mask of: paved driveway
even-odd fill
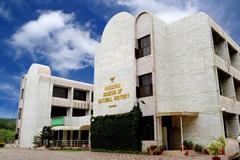
[[[67,151],[59,151],[39,150],[35,150],[19,149],[13,148],[9,149],[3,148],[5,149],[0,149],[0,160],[211,160],[211,156],[195,154],[191,156],[184,156],[182,155],[178,156],[174,156],[175,154],[170,153],[166,153],[162,156],[152,156],[137,154],[133,154],[111,153],[100,152],[78,151],[73,152]],[[222,158],[222,160],[226,160],[226,158]]]

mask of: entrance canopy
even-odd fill
[[[194,116],[194,117],[198,116],[198,112],[189,112],[183,111],[181,112],[160,112],[155,115],[158,117],[169,116],[173,117],[171,116],[179,116],[180,121],[180,125],[181,139],[181,148],[182,152],[184,150],[183,141],[183,121],[182,117],[187,116]]]
[[[80,128],[80,126],[56,126],[51,129],[55,130],[79,130]]]
[[[165,116],[198,116],[198,112],[189,112],[184,111],[180,112],[159,112],[155,115],[158,117]]]

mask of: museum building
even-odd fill
[[[143,151],[147,147],[153,144],[159,144],[164,145],[169,149],[179,149],[185,139],[192,141],[196,144],[201,144],[205,145],[223,135],[226,139],[233,142],[239,134],[240,96],[240,58],[239,53],[240,49],[239,45],[230,38],[209,16],[204,13],[197,13],[171,23],[167,24],[155,16],[147,12],[143,12],[136,16],[130,14],[125,12],[121,12],[114,16],[107,24],[103,32],[101,41],[96,49],[95,58],[94,89],[94,99],[93,116],[121,114],[131,111],[134,106],[139,105],[143,113],[143,122],[141,132]]]
[[[47,66],[36,64],[32,64],[28,71],[28,73],[22,77],[20,87],[20,92],[18,108],[18,114],[16,128],[16,145],[21,148],[30,148],[34,146],[34,137],[40,134],[44,126],[51,126],[54,131],[52,145],[57,146],[71,146],[75,147],[84,146],[88,146],[89,142],[89,138],[90,120],[92,112],[93,85],[76,81],[66,79],[53,76],[51,76],[51,69]]]

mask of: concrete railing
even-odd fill
[[[71,101],[73,100],[69,99],[54,97],[52,97],[52,101],[51,104],[55,106],[60,106],[71,107]]]
[[[82,127],[80,126],[90,125],[90,116],[83,116],[81,117],[64,117],[64,125],[67,126],[77,126]]]
[[[90,105],[90,103],[86,101],[74,100],[73,101],[73,106],[71,107],[76,108],[85,109],[89,109]]]
[[[222,110],[225,109],[223,110],[230,113],[239,114],[240,114],[240,103],[238,102],[235,103],[234,100],[233,100],[230,98],[224,96],[220,96],[221,106]]]

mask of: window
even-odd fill
[[[94,96],[94,92],[91,92],[91,102],[93,102]]]
[[[21,119],[21,114],[22,110],[23,109],[19,108],[18,117],[18,119]]]
[[[67,109],[69,108],[63,107],[52,106],[51,113],[51,118],[56,117],[67,116]]]
[[[74,90],[74,95],[73,99],[77,100],[86,101],[86,91],[78,90]]]
[[[233,78],[234,85],[236,100],[239,101],[240,101],[240,81],[235,78]]]
[[[213,42],[214,46],[215,54],[222,58],[224,60],[228,60],[228,57],[226,48],[225,43],[225,39],[217,32],[213,29],[212,30],[212,34]]]
[[[151,54],[151,50],[150,39],[150,35],[148,35],[142,38],[138,39],[138,50],[136,50],[136,58],[140,58]]]
[[[219,91],[220,95],[230,98],[232,98],[234,95],[234,90],[232,88],[232,81],[231,76],[227,73],[223,71],[218,68],[217,68],[219,87]]]
[[[24,89],[21,89],[21,99],[25,98],[24,97]]]
[[[54,86],[53,89],[53,97],[68,98],[68,88],[58,87],[59,86]]]
[[[73,108],[72,115],[74,117],[78,117],[87,115],[86,114],[86,110],[82,109]]]
[[[154,95],[153,94],[152,83],[152,73],[147,73],[149,74],[142,75],[138,77],[139,81],[139,87],[137,87],[137,98],[145,97],[150,96]]]
[[[81,130],[81,140],[88,140],[89,138],[89,131],[87,130]]]
[[[15,134],[15,140],[18,140],[19,138],[19,128],[17,128],[17,132]]]
[[[154,120],[153,116],[144,116],[146,117],[142,117],[141,124],[141,139],[144,140],[154,140]]]
[[[72,140],[78,140],[79,131],[77,130],[73,130],[73,135]]]
[[[228,48],[231,64],[231,65],[238,69],[240,68],[238,67],[239,65],[238,52],[232,45],[228,43]]]

